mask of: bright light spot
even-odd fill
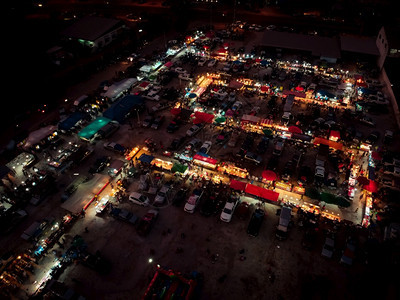
[[[149,263],[152,263],[153,261],[152,257],[151,259],[150,257],[148,260]]]

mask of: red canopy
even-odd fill
[[[314,141],[313,142],[315,145],[320,144],[324,144],[329,146],[330,147],[334,148],[338,150],[342,150],[343,148],[343,144],[338,142],[336,142],[319,137],[315,137]]]
[[[171,112],[172,115],[179,115],[181,113],[181,109],[179,108],[172,108],[170,112]]]
[[[358,176],[356,180],[362,185],[368,185],[369,183],[369,179],[367,177],[363,176]]]
[[[151,83],[147,81],[145,81],[143,82],[139,85],[139,87],[144,88],[145,88]]]
[[[270,170],[264,170],[262,173],[263,180],[264,179],[268,181],[272,181],[276,180],[277,177],[276,173]]]
[[[260,90],[262,91],[260,92],[266,93],[264,92],[268,92],[269,88],[268,86],[261,86]]]
[[[298,134],[302,134],[302,131],[299,127],[295,126],[290,126],[288,129],[289,132]]]
[[[196,154],[193,158],[194,160],[198,160],[209,163],[210,164],[215,165],[217,162],[217,160],[212,158],[203,156],[198,154]]]
[[[235,190],[244,191],[246,187],[246,183],[241,181],[233,180],[231,180],[230,184],[230,188],[234,189]]]
[[[334,137],[335,138],[340,139],[340,132],[335,130],[331,130],[330,133],[330,137]]]
[[[300,86],[297,86],[295,89],[295,90],[300,92],[304,91],[304,88]]]
[[[173,64],[173,62],[169,61],[163,65],[168,68],[172,66]]]
[[[267,200],[274,201],[275,203],[278,199],[279,195],[280,194],[276,192],[268,189],[262,188],[261,191],[261,197]]]
[[[225,116],[233,116],[234,114],[234,112],[230,109],[228,109],[225,114]]]
[[[194,115],[195,115],[195,118],[193,122],[194,124],[207,123],[212,123],[215,115],[202,112],[197,111]]]
[[[247,184],[245,190],[246,193],[259,197],[261,197],[261,190],[262,188],[258,186],[251,184]]]
[[[371,155],[374,160],[382,160],[382,158],[380,154],[378,152],[374,151],[373,151]]]
[[[297,91],[284,90],[282,94],[287,96],[292,94],[293,95],[296,97],[302,98],[306,98],[306,94],[305,92]]]
[[[368,191],[372,193],[376,193],[378,191],[378,187],[376,182],[373,180],[369,180],[369,184],[368,185],[364,185],[363,188]]]

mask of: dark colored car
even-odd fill
[[[156,130],[160,128],[160,127],[163,123],[165,118],[164,116],[159,116],[157,117],[156,117],[151,126],[152,129],[156,129]]]
[[[153,116],[148,115],[148,117],[147,115],[143,121],[142,126],[146,128],[150,127],[153,122],[154,118]]]
[[[173,205],[175,206],[179,206],[186,200],[187,196],[187,189],[185,189],[181,188],[175,195],[173,199]]]
[[[265,213],[263,209],[259,208],[257,208],[253,213],[251,217],[250,221],[247,228],[247,232],[250,236],[254,237],[258,236],[260,228],[264,219],[265,215]]]
[[[288,161],[285,165],[284,169],[282,173],[282,179],[286,181],[288,181],[290,178],[293,172],[293,163],[292,161]]]
[[[217,207],[218,201],[215,196],[208,196],[202,205],[200,209],[200,213],[205,216],[210,216],[217,213]]]
[[[304,234],[301,242],[304,249],[311,250],[314,248],[316,240],[317,240],[317,233],[315,229],[307,229]]]
[[[98,158],[90,168],[89,171],[89,173],[93,174],[94,173],[98,173],[104,170],[106,166],[110,163],[111,159],[111,157],[107,156],[103,156],[99,158]]]
[[[177,130],[178,130],[180,126],[180,122],[181,121],[173,119],[167,127],[167,132],[169,133],[173,133]]]
[[[300,169],[298,177],[298,183],[302,185],[304,185],[310,182],[311,174],[312,176],[312,171],[310,167],[305,165],[300,168]]]
[[[367,136],[367,137],[365,141],[368,144],[372,145],[376,144],[380,136],[380,133],[376,131],[375,131],[371,133]]]
[[[172,142],[168,149],[171,150],[178,150],[183,144],[185,140],[185,137],[177,137],[179,138],[175,138]]]
[[[235,211],[236,216],[237,216],[241,219],[246,219],[248,217],[250,208],[250,204],[248,202],[242,201],[238,206]]]
[[[257,147],[257,150],[258,154],[264,154],[266,151],[268,147],[269,141],[269,139],[267,137],[263,137],[259,143]]]

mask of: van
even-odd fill
[[[104,139],[109,137],[117,131],[120,127],[119,123],[115,121],[113,121],[109,123],[101,128],[96,135],[97,138],[100,139]]]
[[[130,201],[136,204],[144,206],[148,206],[150,202],[149,198],[146,196],[142,194],[136,192],[132,192],[129,196],[129,201]]]

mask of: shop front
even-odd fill
[[[128,152],[128,153],[125,157],[125,159],[129,161],[133,159],[139,151],[141,149],[137,146],[133,148],[132,149],[132,150]]]
[[[276,189],[280,189],[285,191],[290,192],[292,191],[292,184],[286,182],[280,181],[276,182],[275,183],[275,187]]]

